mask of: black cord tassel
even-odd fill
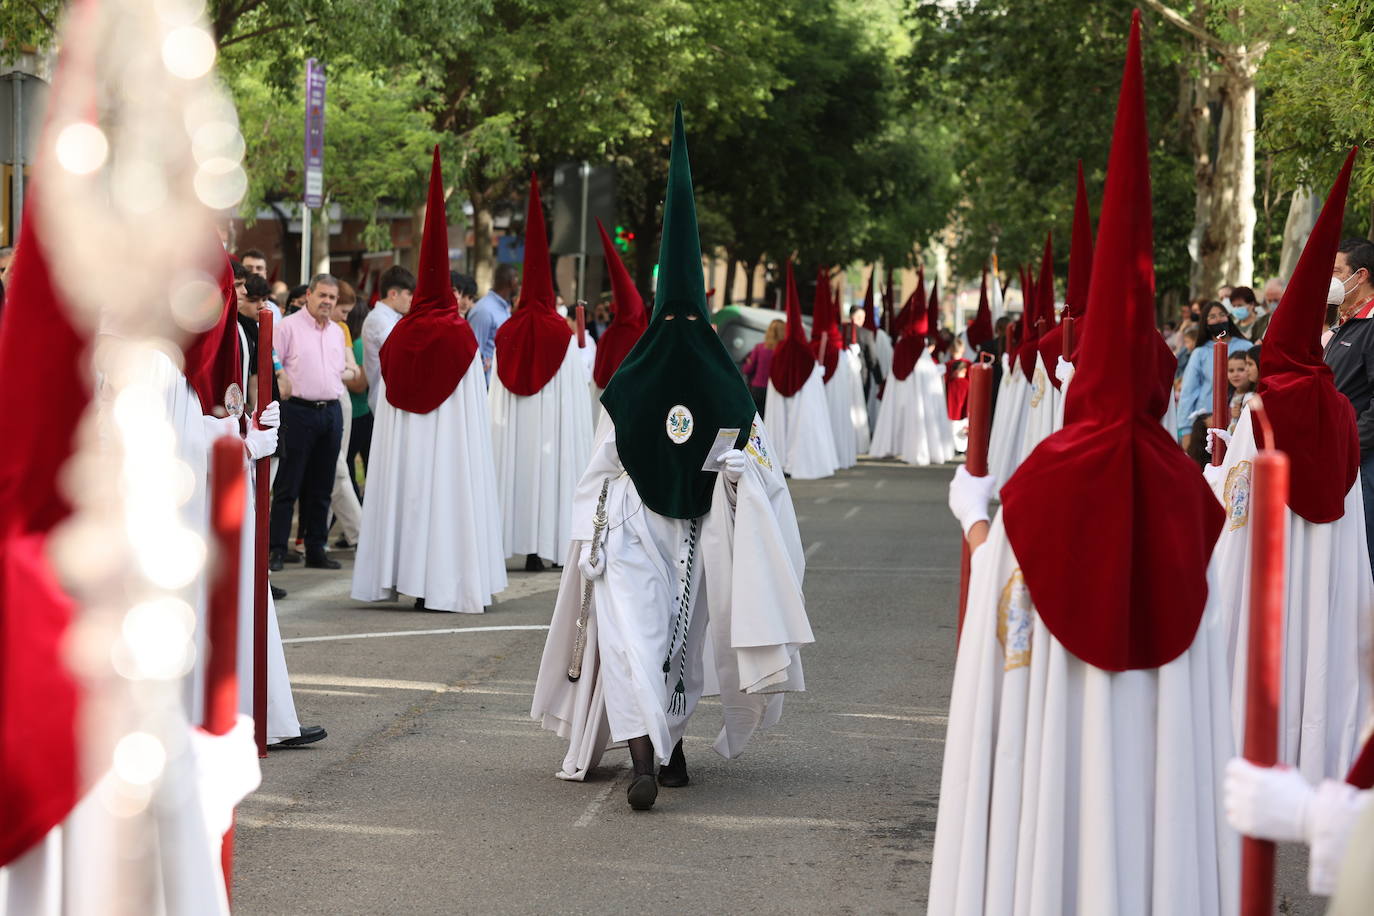
[[[683,679],[680,677],[674,690],[673,696],[671,697],[668,712],[672,715],[681,715],[685,713],[686,707],[685,685]]]

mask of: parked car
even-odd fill
[[[712,320],[721,339],[737,366],[741,364],[753,348],[764,339],[767,328],[773,320],[786,320],[786,312],[777,310],[744,305],[732,304],[724,307],[714,314]],[[809,339],[811,321],[809,317],[803,316],[803,322]]]

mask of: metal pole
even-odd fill
[[[23,78],[17,71],[10,75],[13,99],[13,154],[14,170],[12,176],[13,192],[12,196],[13,206],[12,230],[10,244],[17,244],[23,218],[24,200],[24,147]]]
[[[587,258],[587,215],[588,206],[590,165],[584,160],[581,165],[581,171],[582,186],[581,191],[580,226],[579,269],[576,298],[576,302],[586,300],[585,289]]]
[[[312,245],[312,210],[302,202],[302,239],[301,272],[300,284],[304,285],[309,283],[312,275],[312,262],[313,258]]]

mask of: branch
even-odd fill
[[[55,32],[55,24],[43,11],[36,0],[27,0],[27,2],[35,14],[41,21],[44,26],[51,32]]]
[[[300,26],[306,26],[314,24],[318,19],[309,18],[301,21],[287,21],[257,29],[253,31],[231,37],[220,42],[218,46],[221,50],[234,44],[284,29]]]
[[[1171,7],[1167,6],[1160,0],[1141,0],[1145,5],[1156,12],[1167,21],[1218,52],[1224,54],[1228,52],[1228,46],[1218,38],[1209,32],[1195,24]]]

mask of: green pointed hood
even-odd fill
[[[615,424],[618,454],[645,505],[662,516],[693,519],[709,511],[716,472],[701,470],[720,429],[739,429],[736,448],[747,443],[756,408],[742,377],[711,324],[706,300],[700,243],[681,104],[676,107],[654,310],[648,327],[610,381],[600,400]]]

